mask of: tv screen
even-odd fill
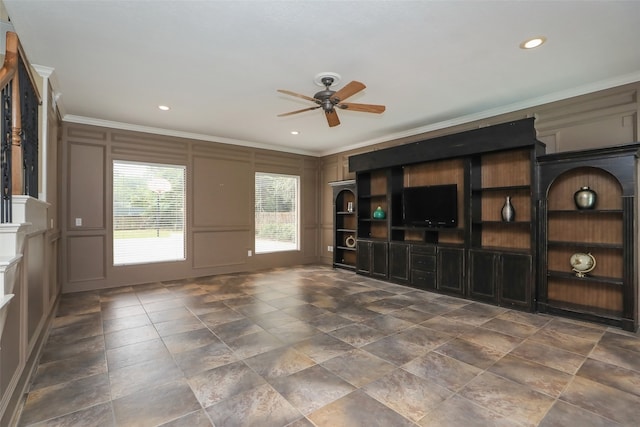
[[[405,225],[410,226],[435,227],[456,227],[458,214],[457,203],[457,184],[440,185],[415,187],[407,187],[403,189],[403,221]]]

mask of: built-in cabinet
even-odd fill
[[[355,180],[344,180],[330,183],[333,190],[334,234],[333,257],[333,266],[337,268],[343,268],[351,270],[355,270],[356,260],[356,243],[357,231],[356,208],[356,197],[355,193],[356,189]]]
[[[636,249],[637,245],[636,219],[637,155],[640,144],[572,153],[545,155],[544,144],[537,141],[533,118],[512,122],[349,157],[350,172],[356,172],[357,238],[356,269],[358,273],[415,287],[523,310],[555,313],[618,326],[633,331],[638,327],[638,298]],[[403,219],[403,198],[409,187],[453,185],[457,187],[457,223],[451,227],[418,226]],[[597,204],[591,209],[578,208],[574,200],[574,192],[587,186],[597,192]],[[595,258],[596,267],[584,275],[572,270],[570,259],[575,253]],[[509,205],[511,213],[505,212],[505,205]]]
[[[535,258],[536,212],[535,196],[537,179],[536,157],[544,152],[544,146],[536,140],[532,118],[521,121],[467,132],[350,157],[350,169],[356,172],[358,215],[358,243],[357,272],[420,288],[529,310],[533,309],[535,274],[533,267]],[[433,187],[442,185],[457,186],[457,222],[451,226],[416,225],[404,220],[403,211],[405,190],[414,187]],[[508,196],[516,213],[515,218],[502,219],[501,211]],[[384,212],[384,218],[374,214],[377,208]],[[526,279],[520,269],[526,265]],[[382,264],[387,261],[386,275]]]
[[[637,181],[637,159],[640,143],[620,147],[550,155],[539,158],[541,181],[541,213],[544,226],[541,235],[541,254],[538,310],[545,312],[556,313],[614,325],[629,330],[636,330],[638,325],[638,292],[636,270],[637,233],[635,229]],[[595,203],[591,208],[578,207],[573,195],[584,187],[588,187],[596,193]],[[570,261],[573,254],[583,254],[595,260],[594,267],[585,273],[574,269]]]

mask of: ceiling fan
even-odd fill
[[[355,111],[374,113],[379,114],[385,111],[385,106],[381,105],[350,103],[342,102],[347,98],[361,91],[366,87],[363,83],[356,81],[352,81],[337,91],[329,89],[334,83],[334,76],[324,76],[320,78],[320,82],[325,86],[324,90],[318,92],[312,97],[296,93],[291,91],[279,89],[278,92],[297,97],[313,102],[319,105],[277,115],[280,117],[291,115],[320,108],[323,108],[329,127],[339,126],[340,121],[337,115],[336,108]]]

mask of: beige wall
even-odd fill
[[[635,83],[564,100],[461,125],[375,145],[324,157],[321,163],[321,194],[322,208],[320,245],[322,262],[328,264],[332,262],[332,254],[326,250],[333,242],[332,192],[328,182],[355,178],[355,174],[348,172],[348,157],[352,155],[388,147],[431,138],[534,116],[538,139],[546,144],[548,153],[586,149],[624,144],[639,141],[640,115],[640,82]]]
[[[61,174],[63,186],[61,223],[62,241],[60,266],[64,292],[78,291],[132,284],[318,262],[318,216],[319,158],[128,131],[67,123],[63,126]],[[187,256],[185,261],[145,265],[113,266],[111,241],[113,236],[111,200],[112,160],[126,160],[185,165],[187,169]],[[291,174],[301,176],[301,251],[255,255],[253,218],[254,175],[255,171]],[[82,218],[82,226],[75,226],[75,218]],[[248,257],[249,249],[254,255]]]
[[[547,153],[584,149],[630,143],[638,140],[640,82],[461,125],[319,158],[227,145],[75,124],[64,124],[61,172],[63,187],[63,208],[61,228],[63,233],[61,274],[65,292],[169,279],[252,270],[312,262],[331,263],[331,253],[327,248],[333,244],[332,192],[328,182],[355,178],[348,170],[348,156],[355,154],[533,116],[536,120],[537,137],[547,145]],[[111,260],[110,164],[113,159],[153,161],[187,165],[188,171],[188,230],[187,261],[146,266],[112,267]],[[247,250],[253,250],[253,174],[257,171],[299,174],[302,178],[302,231],[300,252],[247,256]],[[74,218],[83,218],[83,227],[75,227]]]

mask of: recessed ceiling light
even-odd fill
[[[546,38],[542,36],[538,37],[537,37],[526,40],[520,44],[520,48],[525,49],[532,49],[538,47],[546,42]]]
[[[158,108],[163,111],[167,111],[171,108],[165,105],[159,105]]]
[[[296,130],[289,132],[293,135],[298,135],[299,133],[299,131],[295,131]]]

